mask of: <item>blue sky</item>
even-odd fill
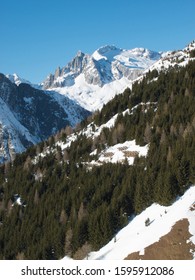
[[[78,50],[91,54],[99,47],[108,44],[113,44],[121,48],[130,49],[136,47],[144,47],[153,50],[162,51],[180,49],[184,47],[195,38],[195,1],[193,0],[124,0],[83,0],[79,1],[73,0],[68,1],[64,0],[10,0],[6,1],[0,0],[0,72],[5,74],[14,73],[35,83],[41,82],[48,74],[53,72],[59,66],[64,66],[74,57]]]

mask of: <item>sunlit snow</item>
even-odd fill
[[[182,219],[187,218],[189,222],[189,231],[192,236],[189,240],[195,244],[195,212],[190,209],[195,202],[195,186],[193,186],[187,190],[184,195],[176,200],[172,205],[167,207],[158,205],[154,203],[139,215],[133,218],[126,227],[119,231],[115,238],[114,238],[106,245],[97,252],[91,252],[88,259],[99,260],[121,260],[128,256],[128,254],[135,252],[139,252],[143,254],[146,247],[158,241],[163,236],[170,232],[171,229],[176,222]],[[151,222],[149,226],[144,225],[147,218],[149,218]]]

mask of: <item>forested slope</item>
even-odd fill
[[[130,216],[139,213],[154,202],[168,206],[178,195],[182,195],[195,180],[195,111],[195,62],[191,61],[187,66],[178,69],[174,68],[161,73],[155,70],[147,74],[142,81],[134,83],[132,90],[128,89],[122,94],[117,96],[102,108],[101,112],[97,112],[73,131],[68,127],[46,141],[29,149],[25,153],[16,156],[15,162],[0,166],[0,259],[59,259],[66,255],[76,258],[84,258],[89,251],[99,249],[115,235],[117,231],[127,224]],[[134,139],[139,146],[149,145],[147,157],[135,156],[134,165],[129,165],[127,160],[115,164],[109,163],[98,165],[90,165],[106,147]],[[118,113],[113,126],[103,128],[98,136],[91,134],[84,133],[90,126],[93,132],[108,121]],[[75,140],[69,141],[71,137]]]

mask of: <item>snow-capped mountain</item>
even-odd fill
[[[16,84],[17,86],[21,84],[22,83],[30,84],[31,86],[31,82],[18,76],[15,72],[14,74],[7,74],[6,76],[11,82]]]
[[[125,88],[129,86],[131,82],[141,75],[144,71],[161,58],[162,54],[157,52],[155,52],[142,48],[137,48],[130,50],[126,50],[111,46],[108,45],[100,48],[91,55],[85,54],[79,51],[72,61],[62,68],[58,67],[55,72],[55,74],[50,74],[42,84],[43,89],[51,89],[56,91],[63,95],[69,96],[71,99],[75,100],[83,107],[91,111],[94,111],[100,108],[118,93],[122,92]]]
[[[165,52],[156,52],[143,48],[137,48],[130,50],[121,49],[111,45],[104,46],[98,49],[91,55],[85,54],[79,51],[72,61],[62,68],[58,67],[55,72],[55,74],[50,74],[41,85],[43,89],[54,90],[61,94],[69,97],[79,103],[83,107],[90,111],[99,110],[110,100],[117,94],[123,92],[126,87],[130,87],[135,80],[143,77],[143,74],[156,69],[158,72],[168,70],[170,67],[185,66],[191,58],[191,53],[195,47],[194,41],[182,50]]]
[[[50,136],[54,134],[59,130],[67,125],[75,126],[79,122],[89,114],[89,113],[74,102],[66,97],[56,93],[48,92],[49,93],[33,88],[28,84],[24,84],[15,74],[13,77],[13,83],[1,73],[0,75],[0,151],[0,162],[14,158],[16,153],[20,153],[30,146],[48,138]],[[14,84],[18,82],[18,86]]]

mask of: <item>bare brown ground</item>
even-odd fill
[[[161,238],[159,241],[151,245],[146,248],[145,249],[144,255],[140,255],[139,252],[134,252],[127,256],[126,260],[181,260],[189,260],[193,259],[193,253],[191,252],[195,252],[195,246],[192,242],[188,242],[188,241],[191,236],[188,229],[189,227],[189,223],[187,219],[184,219],[179,221],[174,225],[169,233]]]

